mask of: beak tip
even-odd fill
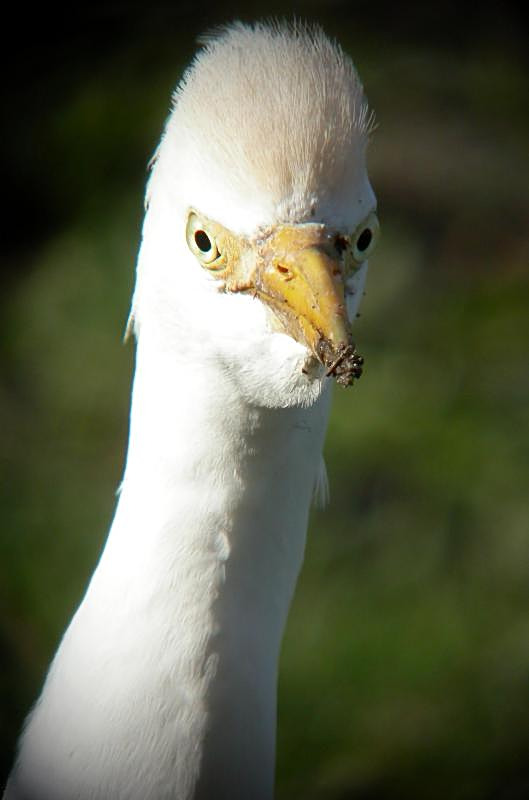
[[[364,361],[363,357],[356,351],[356,347],[352,341],[346,342],[342,342],[336,347],[330,342],[322,337],[319,341],[316,347],[316,355],[321,362],[326,368],[326,377],[334,377],[339,384],[346,387],[353,384],[354,380],[360,378],[362,374]]]

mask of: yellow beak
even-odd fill
[[[335,376],[340,384],[348,385],[361,375],[363,359],[356,353],[345,305],[343,260],[334,242],[334,237],[320,224],[308,224],[296,226],[282,226],[262,243],[255,279],[256,292],[272,310],[286,332],[299,342],[305,344],[327,369],[326,374]]]

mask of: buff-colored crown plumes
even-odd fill
[[[336,193],[342,184],[354,181],[359,151],[363,151],[373,124],[361,83],[351,60],[319,27],[296,23],[257,24],[253,26],[235,23],[201,39],[202,47],[174,94],[174,107],[166,134],[166,142],[202,162],[212,180],[216,172],[242,198],[256,192],[268,197],[280,216],[291,219],[326,194]]]

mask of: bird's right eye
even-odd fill
[[[186,237],[189,248],[202,264],[210,268],[215,268],[215,263],[219,257],[220,253],[215,241],[215,238],[211,232],[207,230],[202,220],[193,212],[191,212],[188,219],[186,233]]]

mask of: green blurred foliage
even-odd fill
[[[387,22],[380,34],[372,16],[345,26],[340,3],[329,6],[308,5],[354,56],[380,124],[370,151],[371,178],[378,195],[383,235],[372,265],[355,339],[366,359],[365,377],[351,391],[337,390],[326,450],[331,488],[329,508],[313,513],[306,560],[287,631],[281,669],[278,750],[278,797],[326,800],[377,798],[520,798],[529,796],[529,432],[528,428],[529,244],[528,70],[518,49],[495,42],[486,24],[465,48],[454,49],[443,25],[435,42],[389,35]],[[11,152],[56,212],[55,223],[7,253],[2,311],[0,410],[3,436],[0,493],[3,514],[0,593],[1,717],[2,770],[8,770],[17,732],[42,680],[47,663],[95,565],[112,513],[124,457],[133,348],[122,344],[142,215],[141,202],[146,164],[167,113],[170,92],[193,49],[189,32],[172,30],[156,38],[138,33],[57,88],[57,70],[38,85],[56,88]]]

